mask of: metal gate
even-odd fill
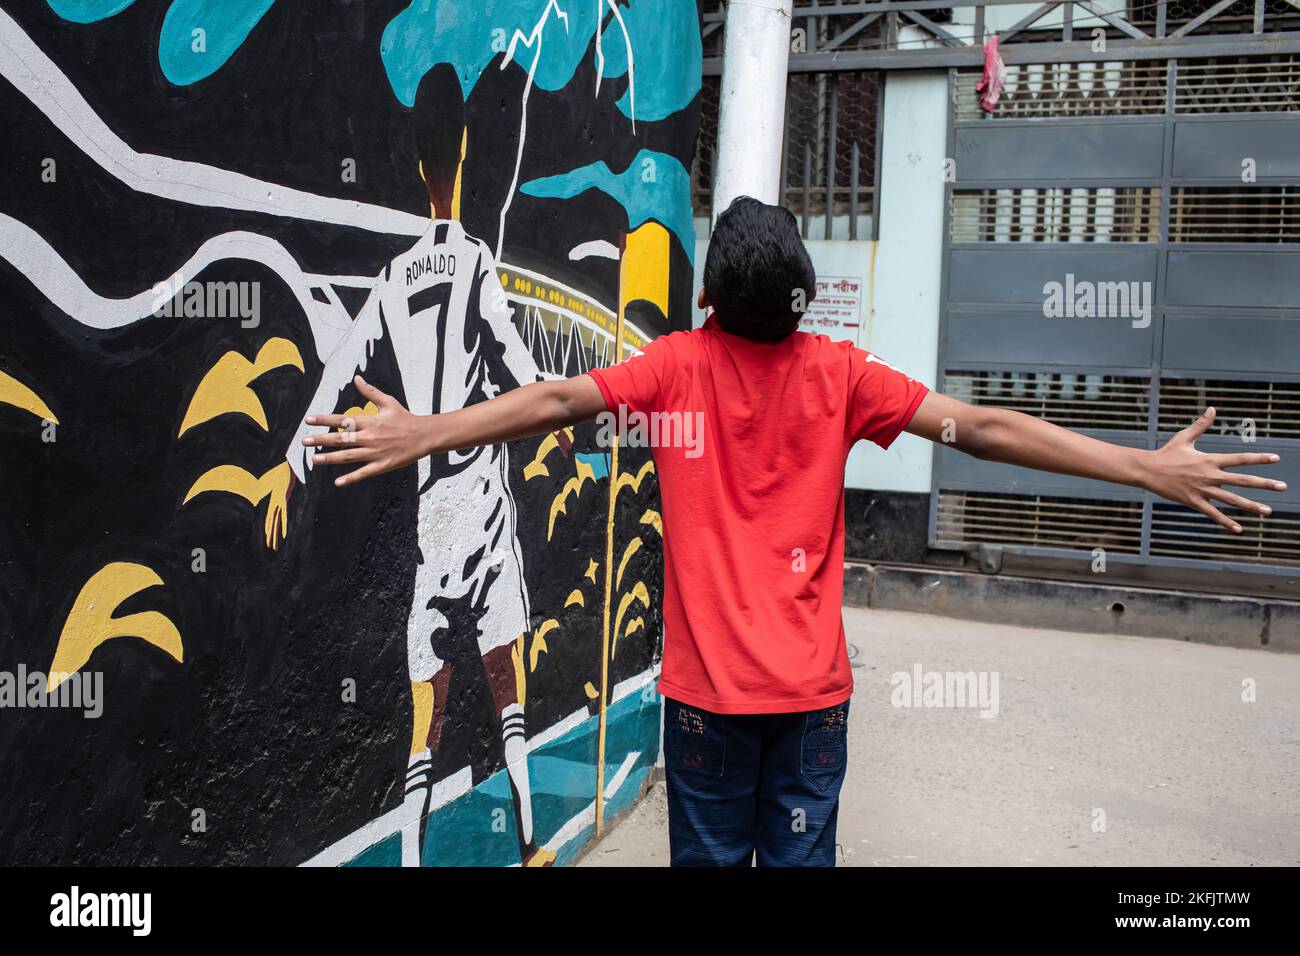
[[[936,548],[1004,550],[1016,554],[1192,569],[1251,571],[1286,587],[1300,562],[1300,116],[1300,55],[1280,54],[1191,59],[1009,65],[1007,86],[994,113],[984,113],[974,91],[979,69],[952,69],[939,376],[942,390],[966,401],[1015,408],[1114,442],[1153,449],[1211,404],[1220,415],[1214,431],[1199,443],[1204,450],[1278,452],[1284,460],[1266,473],[1288,482],[1288,492],[1266,496],[1275,514],[1263,520],[1232,510],[1244,533],[1222,534],[1207,518],[1133,489],[974,460],[941,445],[935,448],[930,540]]]

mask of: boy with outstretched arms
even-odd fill
[[[969,405],[930,390],[865,350],[799,331],[799,306],[816,289],[813,268],[789,211],[742,196],[717,220],[708,251],[699,305],[712,311],[701,328],[660,337],[631,359],[566,380],[529,384],[475,405],[443,414],[413,416],[394,399],[357,378],[358,389],[380,408],[377,417],[311,416],[304,445],[321,448],[315,463],[360,465],[335,480],[343,486],[433,456],[550,432],[607,412],[679,413],[705,423],[694,448],[653,447],[662,500],[664,563],[664,646],[660,690],[665,697],[664,745],[672,863],[683,865],[833,865],[838,797],[846,765],[846,721],[852,686],[841,615],[844,531],[844,465],[852,445],[863,438],[886,449],[903,430],[991,461],[1134,486],[1200,511],[1234,534],[1242,530],[1216,503],[1265,516],[1272,510],[1222,486],[1284,491],[1281,482],[1225,469],[1277,462],[1275,454],[1203,454],[1194,444],[1215,418],[1213,408],[1157,451],[1110,444],[1011,410]]]

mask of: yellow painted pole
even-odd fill
[[[602,630],[601,657],[600,706],[598,721],[597,790],[595,801],[595,826],[597,837],[602,832],[604,821],[604,803],[610,632],[610,614],[613,583],[613,560],[615,505],[618,471],[618,436],[616,428],[612,436],[609,476],[609,501],[606,534],[603,626]],[[614,363],[621,361],[624,329],[624,307],[623,296],[624,264],[622,255],[626,245],[625,239],[620,250],[619,297],[615,336]]]

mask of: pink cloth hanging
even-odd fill
[[[998,48],[998,37],[995,33],[983,45],[984,59],[983,76],[974,89],[980,96],[981,107],[986,111],[991,112],[995,109],[1006,80],[1006,69]]]

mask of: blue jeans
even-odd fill
[[[664,710],[664,754],[669,814],[670,857],[672,866],[750,866],[755,854],[758,866],[835,866],[838,801],[847,763],[847,702],[822,710],[783,714],[720,715],[666,698]]]

